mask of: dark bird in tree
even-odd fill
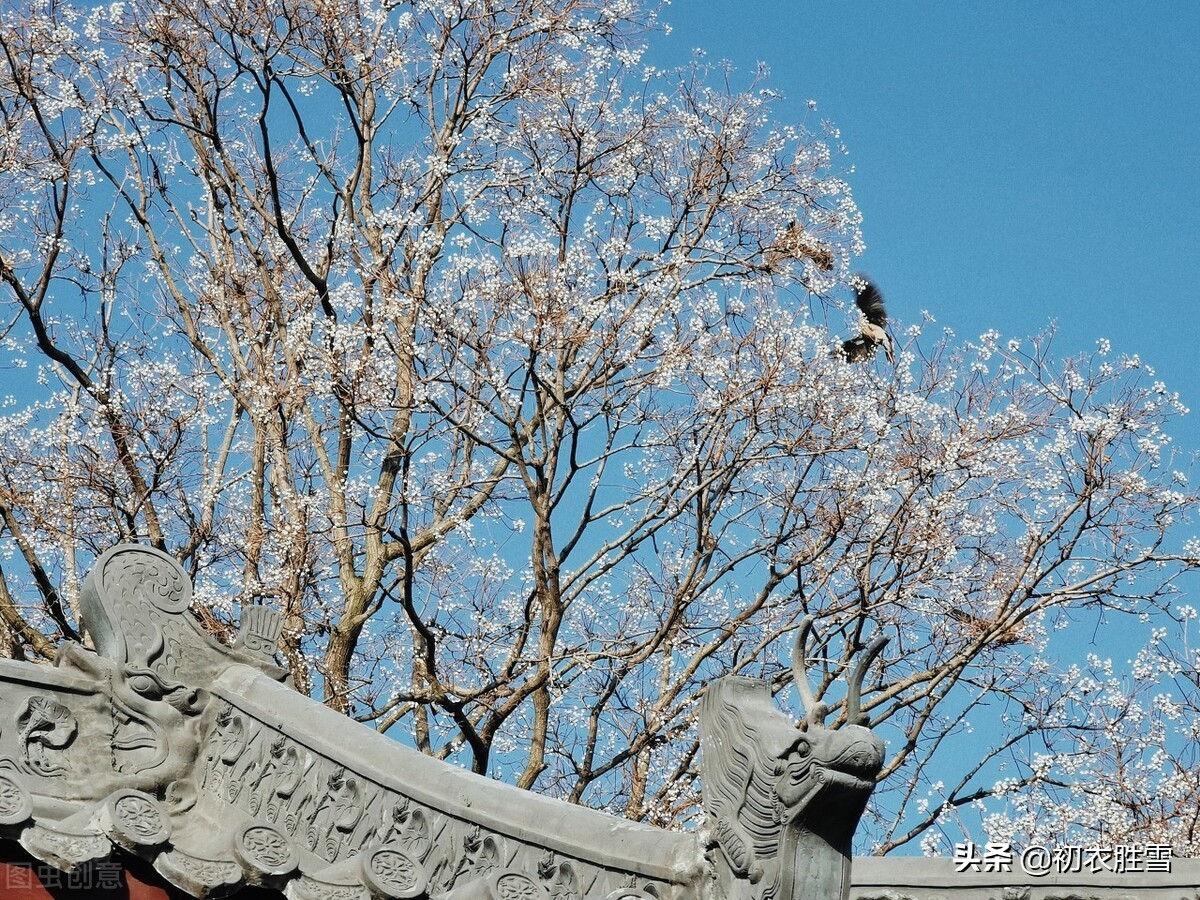
[[[860,335],[842,343],[842,353],[849,363],[870,359],[881,345],[889,362],[894,364],[893,342],[887,330],[887,318],[883,298],[877,287],[870,281],[857,275],[855,286],[856,304],[861,313],[862,327]]]

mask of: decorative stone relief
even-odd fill
[[[30,854],[66,872],[76,871],[93,862],[107,858],[112,853],[112,843],[102,834],[85,831],[68,831],[35,823],[22,831],[19,841]]]
[[[503,864],[504,858],[501,841],[496,835],[485,834],[477,824],[469,827],[463,839],[463,851],[462,862],[458,874],[460,878],[465,872],[474,878],[486,877]]]
[[[535,879],[525,872],[513,869],[500,869],[485,877],[474,878],[458,886],[447,896],[447,900],[549,900],[545,890]]]
[[[28,791],[22,786],[13,773],[0,770],[0,826],[9,826],[20,825],[28,821],[32,815],[33,809],[32,799]]]
[[[276,652],[278,639],[282,630],[282,618],[278,611],[264,606],[243,607],[238,636],[235,646],[267,662],[273,661]]]
[[[316,803],[313,816],[308,829],[308,847],[326,858],[337,858],[345,836],[352,834],[363,817],[364,799],[358,780],[341,766],[334,766],[324,783],[324,789]]]
[[[182,709],[190,703],[183,682],[196,686],[208,684],[221,671],[233,664],[250,664],[277,680],[283,680],[287,673],[265,660],[272,631],[277,638],[277,614],[263,607],[247,608],[239,643],[253,644],[253,648],[225,647],[206,635],[187,611],[192,599],[192,587],[187,574],[172,557],[148,547],[122,545],[103,553],[83,584],[80,600],[82,612],[100,656],[124,670],[128,679],[142,674],[150,680],[130,685],[139,695],[154,693]]]
[[[171,883],[195,897],[218,897],[227,895],[240,887],[243,881],[243,871],[236,862],[198,857],[176,848],[157,856],[154,862],[154,868]]]
[[[56,663],[60,668],[96,677],[108,686],[111,713],[110,744],[111,770],[124,776],[129,787],[156,792],[167,784],[190,774],[198,747],[197,718],[209,698],[204,692],[180,683],[165,680],[155,669],[142,663],[118,663],[87,650],[77,644],[67,643],[60,650]]]
[[[100,818],[101,828],[113,843],[131,852],[136,853],[165,844],[170,836],[171,824],[167,811],[157,799],[140,791],[127,789],[114,793],[102,803]]]
[[[34,695],[26,700],[17,718],[22,760],[27,770],[42,776],[63,775],[67,770],[67,764],[63,752],[71,743],[77,734],[78,726],[75,718],[67,707],[48,696]]]
[[[547,889],[551,900],[580,900],[580,892],[578,879],[572,863],[547,850],[539,864],[538,869],[539,875]]]
[[[441,897],[462,884],[482,880],[504,868],[522,870],[535,879],[547,900],[582,900],[586,896],[603,895],[617,889],[626,873],[611,872],[551,853],[542,846],[519,843],[395,793],[300,744],[223,702],[214,709],[212,728],[204,742],[197,779],[204,794],[233,805],[261,821],[272,823],[297,846],[333,864],[383,844],[393,848],[421,866],[430,896]],[[306,883],[304,890],[317,897],[337,883],[328,879],[323,887]]]
[[[293,794],[303,775],[300,756],[296,748],[280,736],[268,744],[264,741],[260,749],[260,758],[257,762],[255,775],[248,786],[249,794],[248,809],[252,815],[264,814],[268,821],[278,822],[282,805]]]
[[[544,888],[528,875],[523,872],[507,870],[495,874],[485,879],[489,889],[488,896],[493,900],[546,900],[547,894]]]
[[[239,761],[247,746],[246,727],[241,716],[237,715],[228,703],[221,703],[218,708],[215,719],[215,728],[210,732],[202,756],[199,761],[199,786],[229,802],[235,802],[244,787],[243,783],[230,777],[231,767]]]
[[[399,797],[391,805],[390,815],[385,814],[383,822],[375,833],[376,840],[381,844],[395,843],[416,860],[422,862],[426,859],[432,846],[426,814],[419,808],[413,806],[407,798]]]
[[[283,884],[299,865],[299,856],[287,837],[277,829],[269,825],[255,823],[241,829],[234,842],[234,852],[249,883],[257,885],[275,886]]]
[[[287,884],[286,894],[289,900],[373,900],[373,894],[364,886],[341,884],[326,882],[308,875],[302,875]]]
[[[248,719],[224,703],[215,716],[214,728],[205,743],[199,786],[208,794],[240,808],[255,817],[275,825],[301,847],[332,863],[364,847],[371,839],[380,840],[379,813],[368,815],[368,809],[384,806],[385,793],[330,760],[315,755],[284,736]],[[399,826],[408,830],[409,840],[419,845],[424,822],[414,822],[411,815],[402,811]],[[391,833],[385,829],[384,839],[391,839]]]
[[[398,847],[386,846],[361,853],[363,881],[374,897],[401,900],[411,900],[425,893],[429,883],[428,875],[419,862]]]

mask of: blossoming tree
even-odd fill
[[[815,617],[814,690],[832,704],[862,648],[881,632],[894,638],[863,688],[863,707],[891,745],[869,832],[881,851],[939,834],[958,812],[983,803],[987,827],[1030,837],[1072,833],[1071,810],[1103,808],[1102,832],[1198,846],[1179,815],[1129,816],[1112,772],[1150,779],[1123,787],[1196,805],[1195,766],[1170,769],[1152,751],[1160,731],[1185,761],[1196,746],[1196,687],[1176,629],[1175,586],[1199,556],[1177,531],[1197,503],[1186,477],[1173,471],[1165,429],[1181,408],[1140,361],[1102,347],[1090,357],[1056,361],[1046,340],[931,344],[918,323],[902,339],[896,365],[849,365],[831,350],[854,319],[838,311],[860,242],[858,213],[838,172],[836,133],[773,123],[773,92],[718,67],[653,71],[640,58],[655,17],[631,0],[288,0],[282,3],[158,0],[76,8],[53,0],[27,0],[0,13],[0,244],[6,401],[0,425],[1,614],[10,655],[52,660],[59,639],[78,639],[79,580],[97,554],[119,540],[142,540],[176,555],[197,580],[196,613],[215,635],[227,635],[238,606],[271,603],[286,616],[281,647],[301,691],[434,754],[566,798],[667,825],[697,815],[696,700],[708,679],[735,671],[784,682],[790,643],[802,616]],[[1098,613],[1107,621],[1158,622],[1138,671],[1106,675],[1101,656],[1071,667],[1070,636]],[[978,752],[962,753],[971,724],[989,735]],[[1113,707],[1142,712],[1105,725]]]

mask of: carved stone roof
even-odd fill
[[[205,635],[186,611],[192,598],[190,580],[170,556],[131,544],[104,553],[85,583],[81,607],[97,651],[67,642],[53,668],[0,659],[0,836],[18,840],[31,855],[70,873],[120,851],[145,857],[168,882],[197,897],[225,896],[248,884],[278,889],[294,900],[443,897],[453,900],[565,900],[674,897],[702,866],[696,840],[541,797],[467,772],[409,749],[296,693],[273,658],[279,620],[261,609],[246,617],[235,648],[223,646]]]
[[[127,544],[103,554],[83,586],[82,612],[96,651],[69,642],[61,646],[55,668],[0,659],[0,838],[17,841],[35,858],[72,874],[121,853],[145,858],[166,881],[196,897],[223,897],[255,884],[300,900],[795,900],[821,897],[888,900],[1176,897],[1198,900],[1199,862],[1179,877],[1111,889],[1095,877],[1027,889],[1011,877],[954,873],[945,862],[864,860],[851,889],[850,842],[884,756],[881,742],[859,723],[826,730],[822,706],[812,702],[804,731],[776,709],[767,683],[732,676],[710,685],[700,711],[707,826],[698,833],[670,833],[522,791],[425,756],[298,694],[274,660],[279,618],[263,607],[247,611],[232,649],[207,637],[188,613],[192,585],[174,559],[148,548]],[[861,670],[849,686],[856,702]]]

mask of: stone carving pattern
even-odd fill
[[[282,630],[282,618],[277,610],[261,606],[243,607],[238,637],[236,646],[268,661],[273,660],[276,651],[278,638]]]
[[[563,859],[556,854],[546,851],[538,867],[538,873],[552,900],[580,900],[580,894],[578,881],[573,863]]]
[[[173,560],[144,548],[124,547],[108,552],[85,584],[84,614],[96,640],[97,652],[70,643],[59,650],[59,667],[91,677],[98,686],[95,709],[69,708],[45,692],[26,697],[16,717],[15,760],[0,760],[0,825],[20,826],[20,841],[37,857],[67,870],[110,855],[115,846],[147,856],[167,879],[199,897],[226,893],[244,882],[280,887],[289,880],[318,896],[367,898],[360,886],[298,875],[302,847],[332,865],[358,855],[353,865],[374,894],[392,897],[443,896],[458,886],[487,881],[498,900],[579,900],[618,888],[627,874],[560,857],[540,845],[504,836],[400,794],[320,754],[205,690],[229,660],[214,663],[212,653],[229,653],[208,641],[186,614],[191,598],[191,584]],[[253,821],[232,834],[233,858],[207,859],[172,844],[172,825],[203,797],[244,810]],[[68,829],[33,820],[32,797],[24,786],[25,777],[68,774],[88,789],[69,796],[90,812]],[[246,661],[250,652],[266,654],[275,616],[250,616],[235,661]],[[88,740],[66,755],[81,730]],[[104,716],[99,732],[88,715]]]
[[[18,841],[34,856],[44,861],[50,862],[65,871],[72,871],[87,863],[108,857],[112,851],[112,843],[104,836],[99,834],[66,832],[38,824],[23,830]]]
[[[530,877],[514,872],[506,872],[498,877],[496,881],[496,894],[500,900],[539,900],[540,895],[537,884]]]
[[[289,883],[287,896],[292,900],[371,900],[371,896],[365,888],[352,885],[341,885],[328,883],[306,876],[302,876]]]
[[[184,613],[190,603],[191,587],[187,576],[169,556],[147,548],[124,545],[107,552],[85,580],[80,597],[82,615],[95,641],[96,653],[70,641],[60,647],[55,665],[90,677],[107,686],[106,692],[112,717],[110,735],[111,771],[123,775],[124,784],[154,793],[191,772],[198,746],[196,724],[209,696],[204,691],[191,688],[177,680],[181,670],[202,683],[212,675],[211,642]],[[102,793],[112,789],[112,780],[107,780]]]
[[[429,827],[425,812],[421,809],[412,807],[408,799],[400,796],[392,803],[390,815],[386,813],[381,824],[375,833],[375,839],[381,844],[396,844],[419,862],[424,862],[432,846],[429,834]]]
[[[336,857],[342,844],[342,838],[352,833],[363,817],[364,807],[362,791],[358,780],[341,766],[335,766],[319,786],[321,792],[308,831],[307,846],[314,851],[323,846],[326,855]]]
[[[178,617],[191,603],[191,584],[174,566],[144,551],[131,551],[114,554],[105,564],[101,579],[103,590],[102,602],[106,604],[117,621],[125,644],[123,656],[118,661],[151,666],[161,678],[175,681],[184,662],[181,658],[186,652],[178,636],[170,633],[188,625]]]
[[[169,836],[170,831],[167,818],[158,802],[153,798],[137,792],[128,791],[120,793],[110,800],[110,818],[116,831],[133,843],[148,846],[152,846],[164,843]]]
[[[254,766],[255,775],[249,785],[248,810],[255,816],[262,815],[272,822],[278,822],[282,803],[295,791],[302,775],[300,758],[296,748],[281,737],[268,743],[264,742],[259,748],[259,757]]]
[[[635,886],[624,872],[610,871],[584,861],[563,859],[542,847],[497,835],[390,790],[305,747],[289,737],[241,713],[226,701],[221,701],[202,749],[196,775],[200,790],[278,828],[296,844],[333,864],[373,846],[387,845],[411,858],[426,874],[429,895],[440,896],[459,884],[492,875],[503,869],[519,870],[537,879],[552,900],[573,900]],[[657,896],[665,886],[647,882],[637,884]]]
[[[33,695],[27,699],[17,719],[22,760],[27,770],[35,774],[48,777],[65,774],[68,769],[63,752],[72,742],[78,731],[76,719],[67,707],[50,697],[42,695]]]
[[[240,844],[246,858],[259,868],[268,871],[288,871],[297,864],[297,858],[287,838],[273,827],[262,825],[252,825],[241,833]]]
[[[33,808],[31,795],[10,773],[0,772],[0,825],[14,825],[22,823],[28,820],[32,814]]]
[[[429,881],[418,863],[402,851],[391,847],[384,847],[369,853],[364,864],[364,878],[374,891],[397,897],[414,897],[423,892]]]
[[[159,855],[155,861],[155,868],[170,881],[200,896],[224,896],[228,889],[241,883],[243,879],[240,867],[232,861],[199,858],[176,849]]]
[[[461,879],[466,872],[473,878],[484,878],[505,864],[504,842],[498,836],[484,833],[480,826],[472,824],[463,837],[463,851],[456,876]]]

